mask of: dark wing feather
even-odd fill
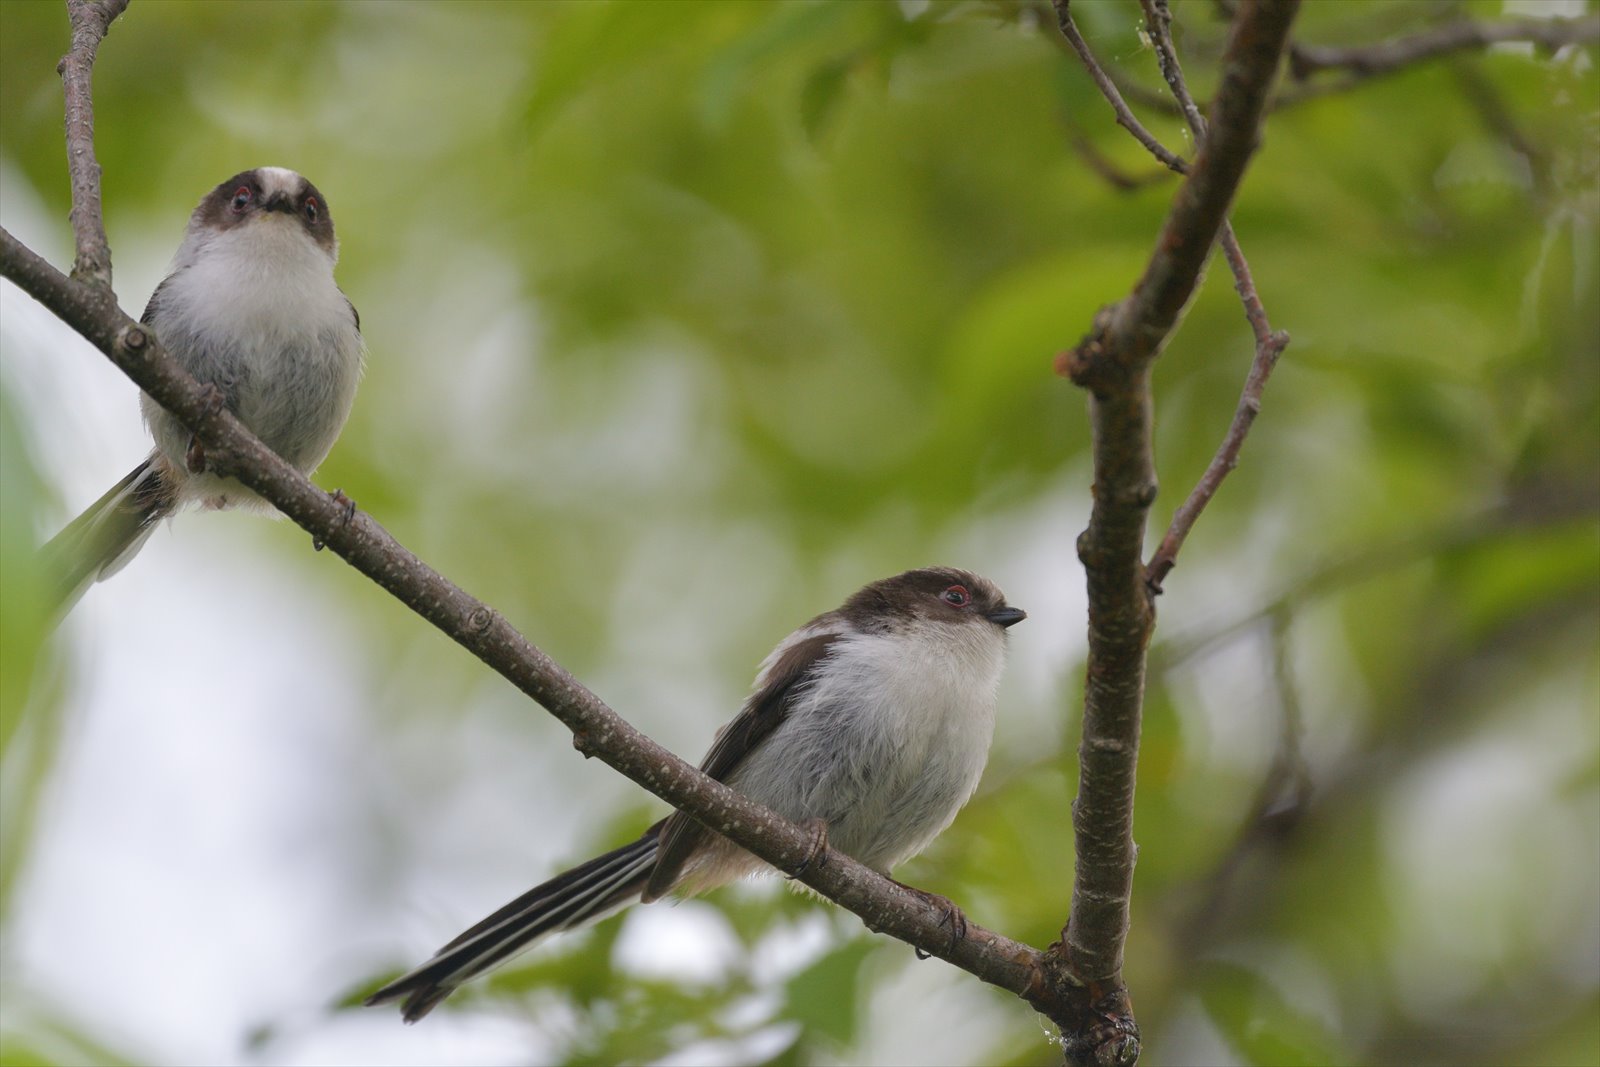
[[[167,276],[160,282],[152,294],[140,319],[141,324],[151,325],[163,300],[164,291],[167,287],[185,268],[181,268]]]
[[[792,697],[806,682],[840,636],[835,633],[825,633],[799,641],[784,653],[769,672],[765,687],[750,698],[740,713],[719,732],[700,769],[721,782],[786,719]],[[669,817],[662,828],[658,858],[642,898],[648,903],[670,890],[709,830],[681,811]]]

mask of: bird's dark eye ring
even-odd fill
[[[316,222],[319,215],[319,205],[316,197],[307,197],[304,203],[304,210],[308,219],[312,222]]]
[[[233,195],[231,202],[232,208],[236,211],[242,211],[249,203],[253,196],[252,192],[248,186],[240,186]]]
[[[964,586],[958,584],[948,587],[941,595],[941,599],[954,606],[962,607],[970,603],[970,594]]]

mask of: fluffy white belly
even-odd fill
[[[950,628],[929,623],[923,632],[846,635],[834,645],[817,681],[798,697],[785,720],[733,776],[730,784],[793,820],[823,819],[829,827],[829,844],[883,873],[920,851],[950,823],[979,783],[993,733],[996,693],[1005,647],[999,630],[962,628],[960,640],[952,641]]]

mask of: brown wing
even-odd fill
[[[840,635],[827,632],[798,642],[784,653],[770,670],[765,688],[752,696],[738,715],[720,731],[699,769],[721,782],[787,717],[791,697],[810,675]],[[661,832],[658,857],[642,898],[648,903],[672,889],[684,866],[708,833],[707,829],[683,812],[676,812],[666,820]]]

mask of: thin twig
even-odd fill
[[[1089,392],[1094,470],[1094,503],[1088,528],[1077,541],[1087,577],[1090,623],[1078,794],[1073,807],[1076,863],[1070,919],[1061,941],[1051,948],[1082,984],[1081,1018],[1062,1034],[1069,1063],[1129,1064],[1137,1060],[1140,1038],[1121,972],[1127,930],[1135,852],[1132,836],[1133,798],[1148,642],[1154,627],[1153,602],[1142,560],[1144,532],[1156,485],[1151,438],[1150,368],[1193,292],[1253,152],[1265,104],[1286,47],[1298,0],[1246,0],[1232,24],[1211,130],[1180,185],[1144,274],[1128,297],[1097,315],[1092,334],[1058,361],[1058,368]],[[1097,64],[1071,21],[1068,0],[1056,0],[1058,23],[1125,127],[1167,166],[1182,169],[1182,163],[1145,132]]]
[[[1172,117],[1182,117],[1178,105],[1160,90],[1146,86],[1132,76],[1115,67],[1107,69],[1107,74],[1123,95],[1129,102],[1142,108]]]
[[[1258,126],[1250,114],[1234,114],[1234,108],[1254,109],[1256,102],[1250,94],[1224,96],[1219,89],[1212,121],[1227,127],[1200,145],[1200,161],[1210,152],[1217,160],[1205,167],[1193,164],[1188,180],[1180,188],[1156,252],[1131,297],[1103,311],[1094,333],[1075,349],[1058,357],[1057,370],[1092,391],[1111,385],[1115,379],[1140,372],[1155,355],[1192,292],[1254,145],[1236,142],[1245,130],[1254,137]],[[1242,42],[1231,41],[1259,63],[1271,48],[1270,40],[1252,35]],[[1224,85],[1251,81],[1260,69],[1247,62],[1242,73],[1224,61]],[[1246,10],[1298,10],[1298,0],[1283,0],[1282,4],[1263,1]],[[1242,18],[1235,23],[1235,36],[1241,25],[1254,29],[1258,20]],[[1173,156],[1162,147],[1158,156],[1164,163]],[[1057,0],[1058,14],[1066,8],[1068,0]],[[1206,238],[1201,245],[1192,240],[1199,236]]]
[[[1156,56],[1158,68],[1169,88],[1181,114],[1198,142],[1204,138],[1206,126],[1204,118],[1187,88],[1171,37],[1171,12],[1167,0],[1140,0],[1140,5],[1145,17],[1145,27]]]
[[[1125,98],[1141,107],[1176,116],[1178,112],[1176,105],[1163,94],[1131,80],[1114,68],[1102,71],[1122,98]],[[1063,14],[1059,4],[1052,0],[1021,0],[1015,5],[1013,19],[1025,12],[1032,26],[1047,27],[1053,19],[1059,24]],[[1050,42],[1064,52],[1072,49],[1064,35],[1047,35]],[[1003,4],[1003,0],[990,0],[990,4]]]
[[[1266,382],[1290,339],[1286,333],[1280,331],[1268,335],[1264,342],[1259,342],[1233,417],[1221,445],[1191,493],[1176,510],[1168,530],[1147,566],[1147,579],[1153,592],[1160,592],[1163,580],[1176,564],[1176,557],[1193,526],[1228,474],[1235,468],[1245,440],[1261,406],[1261,398]]]
[[[1600,521],[1600,486],[1561,484],[1540,486],[1494,508],[1460,516],[1420,534],[1412,531],[1397,539],[1353,555],[1329,561],[1295,579],[1263,601],[1226,620],[1200,625],[1152,644],[1148,670],[1153,675],[1171,674],[1196,658],[1212,653],[1218,646],[1263,629],[1281,619],[1286,623],[1323,599],[1429,559],[1491,543],[1515,535],[1538,536],[1567,523]],[[1036,773],[1059,762],[1059,754],[1050,753],[1028,761],[1010,764],[1001,773],[986,775],[979,798],[1004,794],[1014,783],[1027,781]]]
[[[1159,161],[1170,169],[1180,174],[1188,173],[1187,162],[1167,149],[1139,121],[1128,106],[1120,90],[1093,55],[1070,15],[1070,0],[1056,0],[1055,7],[1059,31],[1079,57],[1088,73],[1112,108],[1117,121]]]
[[[1277,703],[1280,732],[1272,770],[1268,777],[1278,779],[1279,790],[1276,796],[1261,806],[1258,818],[1297,818],[1308,804],[1312,788],[1311,772],[1304,754],[1304,715],[1293,665],[1290,632],[1293,619],[1291,611],[1285,610],[1272,615],[1270,628],[1271,648],[1271,675]]]
[[[1322,71],[1347,70],[1365,78],[1393,72],[1411,65],[1457,51],[1486,48],[1498,43],[1530,43],[1552,52],[1569,45],[1600,41],[1600,13],[1573,19],[1512,19],[1499,22],[1461,21],[1453,22],[1409,36],[1373,44],[1341,47],[1298,44],[1291,50],[1290,73],[1298,82]]]
[[[1501,140],[1509,150],[1522,158],[1527,165],[1535,197],[1542,201],[1550,200],[1554,187],[1549,153],[1526,134],[1508,106],[1502,92],[1483,72],[1480,64],[1464,59],[1449,64],[1466,100],[1473,106],[1487,129]]]
[[[1590,43],[1600,39],[1600,16],[1593,15],[1574,19],[1518,19],[1499,23],[1456,20],[1410,35],[1368,45],[1326,46],[1292,43],[1290,69],[1297,84],[1279,88],[1268,110],[1277,112],[1321,98],[1354,90],[1367,82],[1449,54],[1486,48],[1495,44],[1527,42],[1552,52],[1566,46]],[[1124,95],[1132,97],[1137,90],[1141,106],[1156,107],[1145,89],[1123,84]],[[1181,109],[1173,101],[1163,100],[1159,110],[1180,115]],[[1231,0],[1223,0],[1215,5],[1219,14],[1234,7]],[[1438,9],[1449,14],[1451,6],[1440,4]],[[1120,76],[1113,70],[1109,75],[1115,79]]]
[[[1233,890],[1240,871],[1255,850],[1266,840],[1280,840],[1293,833],[1308,810],[1312,789],[1310,771],[1303,754],[1303,714],[1290,660],[1289,630],[1292,614],[1286,609],[1272,614],[1267,621],[1268,667],[1278,708],[1279,738],[1271,762],[1234,834],[1234,839],[1198,886],[1197,902],[1189,909],[1187,918],[1176,926],[1176,940],[1183,956],[1196,954],[1209,928],[1208,920],[1219,914]]]
[[[1240,297],[1243,309],[1259,350],[1279,339],[1279,353],[1288,340],[1287,335],[1273,332],[1266,312],[1255,286],[1252,274],[1230,221],[1224,226],[1220,241],[1222,249],[1235,279],[1235,289]]]
[[[70,49],[56,68],[62,77],[65,102],[67,159],[72,192],[70,220],[75,236],[76,253],[72,277],[110,290],[112,282],[111,254],[103,221],[101,194],[101,169],[95,154],[92,85],[92,71],[99,43],[105,36],[112,21],[124,11],[129,0],[68,0],[67,7],[72,29]]]
[[[1273,331],[1266,311],[1257,293],[1250,268],[1230,222],[1223,225],[1221,244],[1256,343],[1255,354],[1228,431],[1203,476],[1175,512],[1168,531],[1147,565],[1147,579],[1153,592],[1161,593],[1163,580],[1176,564],[1177,556],[1190,531],[1229,473],[1237,466],[1238,457],[1259,410],[1265,385],[1289,341],[1287,333]],[[1140,0],[1159,68],[1198,143],[1207,137],[1206,122],[1187,87],[1171,36],[1171,12],[1166,0]]]
[[[1090,137],[1086,135],[1078,125],[1069,118],[1064,118],[1062,123],[1066,126],[1069,143],[1088,167],[1119,192],[1133,192],[1150,185],[1170,180],[1172,173],[1169,169],[1154,169],[1138,174],[1129,173],[1102,152]]]
[[[1291,607],[1298,609],[1317,599],[1427,559],[1477,546],[1516,531],[1539,531],[1567,522],[1600,518],[1600,485],[1560,485],[1532,487],[1493,507],[1385,540],[1377,537],[1377,545],[1326,562],[1282,587],[1275,595],[1228,620],[1206,624],[1164,640],[1152,652],[1152,671],[1169,671],[1254,628],[1264,621]]]
[[[1364,742],[1321,771],[1314,792],[1309,777],[1297,782],[1274,761],[1233,839],[1207,874],[1194,883],[1200,889],[1197,902],[1186,908],[1174,931],[1175,963],[1181,972],[1236,930],[1242,918],[1260,914],[1265,904],[1281,896],[1285,857],[1310,817],[1327,829],[1371,806],[1374,797],[1393,785],[1397,767],[1417,767],[1443,746],[1458,742],[1462,717],[1483,713],[1486,704],[1474,697],[1481,692],[1483,670],[1489,663],[1520,664],[1563,628],[1583,619],[1586,625],[1594,617],[1594,593],[1592,581],[1504,619],[1460,645],[1451,641],[1412,664],[1409,682],[1390,695],[1389,705],[1370,709],[1371,732]]]
[[[1185,967],[1219,940],[1225,925],[1273,892],[1262,883],[1277,872],[1285,844],[1292,841],[1312,811],[1313,781],[1303,752],[1303,715],[1292,667],[1289,627],[1312,600],[1382,576],[1418,561],[1496,541],[1515,533],[1535,531],[1600,515],[1600,486],[1559,484],[1529,487],[1493,510],[1459,518],[1439,528],[1334,563],[1308,575],[1258,609],[1216,630],[1155,650],[1151,670],[1167,671],[1223,639],[1263,631],[1270,661],[1268,666],[1278,706],[1280,735],[1273,759],[1230,843],[1205,876],[1194,883],[1198,891],[1175,927],[1174,944]],[[1373,742],[1319,775],[1316,814],[1322,822],[1357,798],[1368,797],[1385,760],[1394,760],[1399,747],[1422,751],[1453,732],[1436,729],[1444,711],[1470,683],[1461,681],[1476,656],[1453,651],[1446,659],[1415,672],[1422,680],[1397,714],[1375,716],[1385,727]],[[1542,611],[1482,636],[1478,646],[1515,661],[1518,630],[1524,642],[1534,635],[1545,639],[1555,628],[1549,615]],[[1556,604],[1556,618],[1574,610],[1592,613],[1593,597],[1581,588],[1564,604]]]

